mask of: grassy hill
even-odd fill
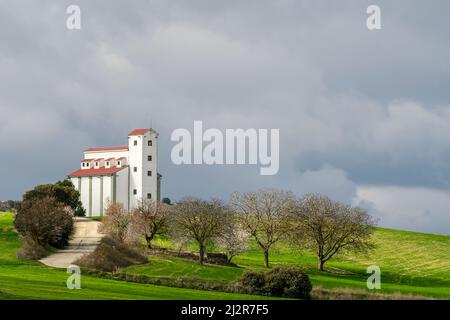
[[[67,275],[64,270],[54,269],[42,265],[36,262],[26,262],[15,259],[15,252],[21,246],[17,234],[13,231],[12,222],[13,216],[9,213],[0,213],[0,299],[260,299],[264,297],[195,290],[131,283],[122,281],[103,279],[82,275],[80,290],[69,290],[66,286]]]
[[[299,266],[306,270],[312,281],[314,286],[327,289],[354,289],[367,291],[366,282],[368,276],[366,272],[367,267],[371,265],[378,265],[381,269],[382,289],[376,291],[383,293],[399,293],[435,297],[450,298],[450,236],[434,235],[380,228],[375,231],[374,240],[377,248],[367,256],[357,256],[349,255],[337,257],[326,264],[326,272],[317,272],[316,267],[317,263],[313,254],[309,252],[297,252],[284,243],[278,244],[274,249],[270,256],[272,266],[293,265]],[[140,274],[152,277],[186,277],[225,282],[233,281],[246,270],[263,270],[263,259],[260,249],[253,245],[250,251],[234,259],[240,268],[213,265],[201,266],[189,260],[171,257],[150,257],[151,264],[131,267],[125,271],[130,274]],[[168,242],[160,241],[160,245],[168,246]]]
[[[450,237],[378,228],[374,236],[377,247],[369,256],[341,256],[327,263],[327,272],[316,271],[316,260],[310,252],[297,252],[284,243],[276,246],[270,257],[272,266],[287,265],[297,265],[305,269],[309,275],[315,288],[338,290],[346,289],[366,291],[367,266],[375,264],[381,268],[382,293],[390,294],[395,293],[409,294],[450,299]],[[51,269],[36,263],[19,261],[15,257],[15,252],[20,246],[17,235],[12,229],[12,214],[0,213],[0,298],[110,299],[226,299],[257,298],[253,296],[235,295],[225,293],[174,288],[125,282],[98,278],[91,276],[82,276],[82,290],[67,290],[65,284],[68,275],[62,270]],[[172,257],[150,257],[151,264],[130,267],[123,271],[129,274],[138,274],[153,278],[161,277],[198,279],[222,283],[230,283],[246,270],[264,270],[262,253],[253,245],[248,253],[234,258],[239,268],[214,265],[201,266],[190,260]],[[158,240],[160,245],[171,245],[166,241]]]

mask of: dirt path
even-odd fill
[[[39,261],[48,266],[59,268],[66,268],[84,254],[92,252],[97,246],[99,242],[104,235],[98,233],[98,227],[100,222],[84,218],[75,218],[75,222],[74,226],[75,228],[73,236],[67,247],[56,252],[40,260]]]

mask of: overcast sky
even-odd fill
[[[437,233],[450,234],[450,29],[447,18],[450,8],[449,1],[319,1],[315,0],[195,1],[48,1],[0,0],[0,199],[20,199],[22,193],[36,185],[61,179],[78,167],[83,148],[126,144],[127,134],[132,128],[153,126],[160,133],[159,170],[163,177],[162,196],[175,200],[188,195],[228,199],[231,192],[269,187],[290,189],[298,194],[321,192],[337,200],[364,206],[378,219],[381,226]],[[274,176],[260,176],[257,166],[174,166],[170,159],[170,133],[177,128],[193,129],[193,120],[202,120],[205,128],[280,128],[280,172]],[[366,28],[366,7],[377,3],[382,9],[382,30],[370,31]],[[82,12],[82,30],[71,31],[66,28],[66,7],[71,4],[80,5]]]

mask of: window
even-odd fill
[[[137,146],[137,140],[134,140],[134,146]]]
[[[147,171],[147,175],[150,176],[152,176],[152,171]]]
[[[147,199],[151,199],[152,197],[151,198],[151,193],[147,193]]]
[[[96,161],[95,166],[98,166],[99,164],[99,162],[97,162]]]
[[[150,155],[147,157],[148,161],[152,161],[152,156]]]
[[[152,146],[152,140],[148,140],[148,146]]]
[[[133,167],[133,171],[136,172],[137,172],[137,167]]]
[[[137,189],[133,189],[133,194],[136,195],[137,195]]]
[[[106,162],[106,166],[109,166],[109,162]]]
[[[121,161],[118,161],[117,165],[118,164],[119,167],[121,165]]]

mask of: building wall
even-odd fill
[[[94,176],[93,178],[92,176],[92,216],[100,216],[100,210],[101,206],[100,201],[101,201],[100,190],[100,179],[102,179],[98,176]]]
[[[89,210],[89,177],[81,177],[81,191],[80,198],[84,208],[86,211],[86,215],[88,216],[90,215]]]
[[[126,150],[118,150],[120,151],[116,151],[98,152],[99,151],[91,152],[84,152],[84,159],[89,159],[106,158],[104,159],[113,158],[117,158],[124,157],[128,158],[128,151]]]
[[[122,203],[125,209],[129,210],[130,209],[128,205],[128,169],[130,168],[126,168],[116,173],[116,202],[118,203]]]
[[[130,208],[134,208],[136,205],[138,200],[142,198],[142,163],[143,155],[142,157],[143,139],[142,141],[143,136],[128,136],[129,157],[130,179],[129,193],[130,195]],[[136,141],[138,145],[134,146],[134,141]],[[137,168],[137,172],[134,171],[135,166]],[[136,190],[137,194],[134,194],[134,190]]]
[[[71,178],[71,180],[77,190],[79,191],[79,178],[81,182],[81,188],[80,199],[84,208],[86,212],[86,216],[99,216],[103,215],[108,205],[111,198],[111,176],[93,176],[92,179],[91,198],[92,196],[92,207],[90,212],[89,201],[89,177],[79,177]],[[103,178],[103,188],[101,183]],[[122,170],[126,172],[126,169]],[[127,190],[125,187],[125,192]]]
[[[103,210],[102,215],[105,215],[105,211],[111,200],[111,187],[112,187],[111,183],[112,177],[110,176],[104,176],[103,179]]]
[[[130,195],[130,208],[134,208],[140,199],[147,199],[147,194],[150,193],[152,200],[158,200],[157,165],[157,134],[153,130],[142,135],[128,137],[129,153],[130,183],[129,193]],[[152,140],[152,146],[148,145],[148,140]],[[152,155],[152,160],[148,162],[148,156]],[[148,176],[148,171],[152,172],[152,176]],[[136,194],[134,194],[134,190],[136,190]],[[137,145],[134,144],[136,140]]]
[[[157,152],[158,138],[156,133],[151,132],[144,136],[143,161],[143,171],[142,169],[143,182],[142,186],[143,190],[143,196],[144,200],[147,196],[147,192],[151,194],[151,199],[157,202],[158,198],[158,179],[157,166],[158,156]],[[148,142],[150,139],[152,142],[152,146],[148,146]],[[152,160],[148,162],[148,156],[152,156]],[[152,172],[151,176],[146,175],[148,171]]]

